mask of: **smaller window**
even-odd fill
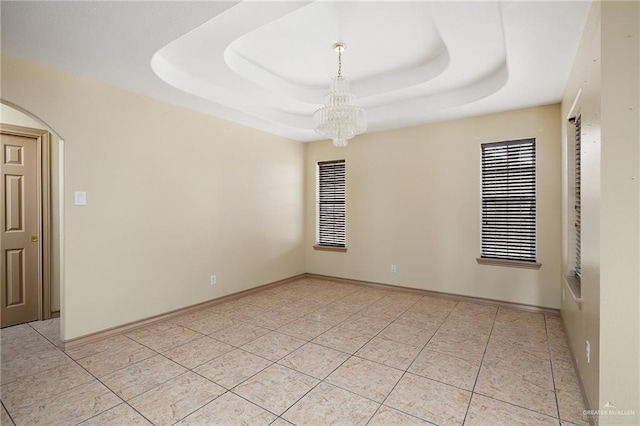
[[[536,262],[536,164],[535,139],[519,140],[482,144],[482,215],[481,258],[526,262]]]
[[[575,126],[575,141],[574,174],[575,178],[574,201],[574,236],[575,254],[574,275],[577,280],[581,280],[581,116],[577,116],[573,121]]]
[[[346,220],[346,185],[345,160],[318,162],[318,246],[323,247],[345,248]]]

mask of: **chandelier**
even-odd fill
[[[346,46],[342,43],[335,43],[334,48],[338,55],[338,69],[337,76],[333,78],[330,87],[330,91],[325,97],[325,105],[316,111],[313,116],[316,132],[324,136],[333,140],[333,145],[337,147],[347,147],[348,139],[367,130],[367,115],[364,109],[356,106],[352,103],[354,95],[349,92],[349,83],[347,79],[342,76],[342,52],[344,52]]]

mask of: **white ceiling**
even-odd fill
[[[308,141],[321,139],[312,129],[312,113],[321,106],[331,78],[337,72],[337,55],[331,45],[339,41],[348,45],[343,57],[343,73],[349,80],[358,105],[368,110],[369,132],[551,103],[560,101],[591,2],[585,1],[444,1],[353,1],[269,1],[219,2],[163,1],[117,2],[113,1],[65,2],[1,2],[1,51],[118,86],[129,90],[297,140]]]

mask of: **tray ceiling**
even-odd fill
[[[240,3],[202,2],[2,2],[2,51],[120,86],[127,89],[301,141],[320,140],[312,128],[312,113],[321,106],[337,66],[337,55],[331,47],[338,40],[348,45],[343,57],[343,73],[350,81],[356,104],[368,110],[370,132],[556,102],[560,100],[591,2],[582,1],[432,2],[245,1]],[[55,21],[60,31],[43,31],[42,26]]]

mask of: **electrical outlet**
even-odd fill
[[[217,283],[217,276],[215,275],[211,275],[210,280],[210,285],[213,285]]]
[[[397,271],[397,267],[394,263],[392,266],[391,264],[391,271],[392,273],[396,273]]]
[[[586,357],[587,363],[590,363],[590,351],[591,353],[590,347],[590,343],[587,339],[586,344]]]

